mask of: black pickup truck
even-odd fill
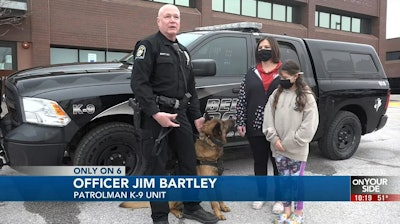
[[[308,83],[317,94],[320,117],[320,125],[314,140],[319,141],[319,148],[323,155],[331,159],[346,159],[352,156],[357,149],[362,135],[375,131],[383,127],[387,120],[386,112],[389,102],[390,90],[388,81],[380,61],[373,47],[368,45],[321,40],[296,38],[283,35],[276,35],[258,32],[261,24],[250,22],[199,28],[193,31],[179,34],[178,40],[190,50],[196,75],[197,89],[203,111],[214,117],[225,119],[235,118],[237,95],[241,81],[248,68],[254,65],[254,52],[257,41],[264,36],[269,35],[274,36],[279,42],[283,62],[291,58],[299,63]],[[8,111],[1,121],[3,144],[1,155],[3,162],[12,166],[49,165],[62,165],[69,161],[76,165],[125,165],[127,174],[141,174],[143,162],[140,150],[134,147],[134,129],[132,121],[133,110],[128,104],[128,100],[132,95],[130,81],[132,65],[127,58],[119,63],[103,63],[73,64],[34,68],[20,71],[8,77],[5,83],[5,101]],[[231,132],[228,147],[248,144],[246,140]]]

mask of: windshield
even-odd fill
[[[180,43],[186,47],[192,43],[194,41],[200,37],[204,33],[182,33],[176,36],[179,42]],[[119,61],[125,64],[133,65],[133,60],[134,58],[131,52],[124,57]]]
[[[177,35],[177,38],[179,42],[180,43],[186,47],[191,44],[191,43],[197,39],[202,35],[204,34],[200,33],[182,33]]]
[[[131,65],[133,65],[133,58],[134,60],[132,53],[133,52],[129,53],[125,56],[119,60],[120,62],[125,63]]]

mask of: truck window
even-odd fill
[[[371,55],[365,54],[360,54],[352,53],[351,56],[352,61],[354,64],[355,72],[359,73],[366,72],[378,72],[377,68],[374,63],[372,58]]]
[[[328,72],[338,73],[342,73],[347,72],[353,73],[354,71],[353,63],[352,63],[349,52],[338,51],[328,50],[324,50],[321,52],[325,67]]]
[[[297,52],[295,50],[294,46],[290,45],[292,44],[281,42],[277,42],[279,43],[279,47],[281,55],[281,61],[284,62],[288,60],[292,60],[300,64]]]
[[[378,70],[370,54],[353,53],[342,51],[327,50],[323,50],[321,53],[327,71],[332,74],[346,73],[351,74],[359,74],[365,77],[369,74],[377,74]]]
[[[248,68],[247,59],[247,46],[245,38],[235,37],[220,37],[212,40],[208,42],[193,53],[192,54],[192,59],[213,59],[216,61],[217,69],[217,75],[221,76],[239,75],[241,76],[246,73]]]

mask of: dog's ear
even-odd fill
[[[211,120],[211,118],[208,113],[207,111],[206,111],[203,116],[205,119],[205,121]]]
[[[210,120],[205,119],[205,121],[203,125],[200,129],[200,133],[208,134],[212,134],[209,132],[212,132],[210,126]]]
[[[220,122],[216,122],[213,128],[212,133],[213,131],[213,136],[216,137],[221,137],[222,133],[222,127]]]
[[[236,131],[236,129],[237,129],[235,120],[231,119],[227,119],[229,120],[225,120],[224,123],[225,127],[227,131],[227,132]]]

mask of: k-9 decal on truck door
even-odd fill
[[[73,112],[74,116],[76,114],[83,114],[85,113],[89,114],[93,114],[95,111],[95,106],[92,104],[85,105],[87,106],[83,108],[83,104],[73,104]]]

